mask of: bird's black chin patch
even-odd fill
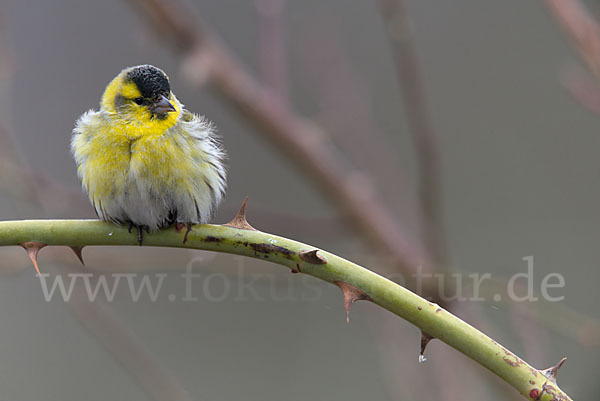
[[[169,113],[152,113],[150,119],[153,120],[163,120],[167,118],[168,114]]]

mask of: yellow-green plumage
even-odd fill
[[[225,187],[225,169],[222,162],[223,152],[215,139],[212,127],[206,120],[183,109],[182,105],[170,91],[168,80],[163,72],[151,66],[139,66],[123,70],[106,88],[99,111],[90,111],[81,116],[76,124],[71,145],[82,183],[99,217],[117,223],[128,222],[154,230],[172,223],[205,223],[210,219],[223,195]]]

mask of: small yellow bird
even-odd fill
[[[178,228],[187,225],[184,243],[192,224],[205,223],[211,219],[225,192],[226,172],[223,162],[224,152],[215,135],[213,125],[205,119],[186,110],[171,91],[168,77],[162,70],[150,65],[141,65],[124,69],[106,87],[98,111],[91,110],[83,114],[76,122],[71,141],[71,148],[82,184],[99,218],[119,224],[129,224],[129,230],[136,226],[139,244],[142,245],[142,230],[153,231],[176,223]]]

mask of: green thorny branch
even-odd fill
[[[564,359],[555,366],[542,371],[534,368],[497,342],[445,310],[397,284],[371,271],[335,255],[296,241],[255,230],[245,220],[245,202],[238,214],[230,223],[223,225],[194,225],[186,243],[182,241],[183,233],[171,228],[144,237],[144,245],[207,250],[253,257],[286,266],[294,273],[304,273],[336,285],[342,290],[347,314],[352,303],[358,300],[368,300],[390,311],[418,327],[422,332],[421,355],[430,339],[436,338],[451,346],[495,373],[529,400],[554,401],[566,401],[572,399],[557,386],[556,375]],[[0,222],[0,246],[20,245],[25,248],[37,269],[37,253],[42,247],[50,245],[71,247],[81,259],[81,249],[85,246],[98,245],[137,245],[137,236],[129,233],[126,228],[95,220],[30,220]]]

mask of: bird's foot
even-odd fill
[[[143,242],[143,233],[144,229],[149,235],[150,231],[149,226],[143,225],[137,225],[130,221],[130,225],[128,230],[130,234],[131,233],[134,226],[136,229],[139,246],[142,246]]]
[[[175,228],[177,232],[179,232],[185,228],[186,228],[186,230],[183,241],[184,245],[187,241],[189,232],[192,230],[192,223],[184,223],[178,222],[175,224]]]
[[[143,240],[143,227],[141,226],[137,226],[136,229],[137,229],[137,233],[139,246],[142,246]]]

